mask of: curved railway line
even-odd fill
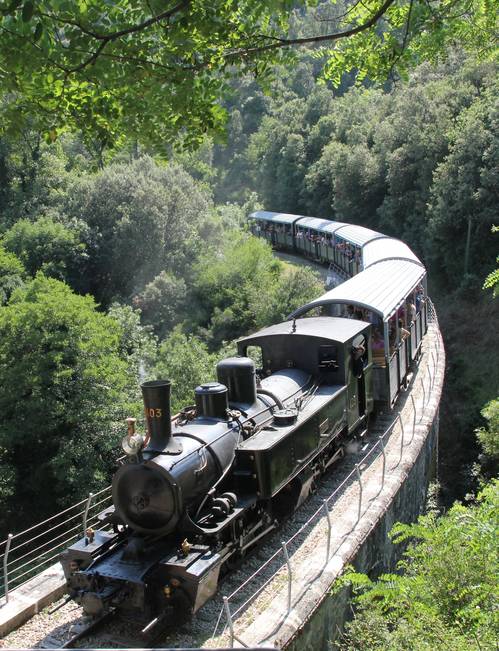
[[[420,365],[409,377],[408,391],[402,388],[396,402],[392,386],[388,388],[388,402],[395,403],[393,411],[388,408],[379,414],[365,437],[347,445],[345,458],[322,478],[316,491],[279,529],[264,540],[263,544],[244,560],[238,570],[221,579],[218,594],[203,606],[190,622],[174,631],[150,631],[155,637],[144,638],[138,626],[129,621],[107,616],[89,626],[80,607],[62,600],[34,617],[22,627],[5,638],[2,645],[12,648],[143,648],[154,643],[155,648],[196,647],[219,647],[240,640],[242,644],[283,644],[293,608],[303,605],[321,582],[334,580],[340,568],[351,556],[351,549],[358,548],[360,538],[370,527],[376,511],[387,495],[403,482],[426,440],[430,425],[437,411],[443,377],[444,353],[435,312],[428,317],[428,335],[419,340]],[[279,623],[265,628],[265,611],[273,612]],[[305,307],[329,304],[331,296],[326,295]],[[385,329],[385,344],[389,331]],[[363,271],[359,265],[355,273]],[[396,368],[400,376],[400,362]]]

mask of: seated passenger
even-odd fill
[[[354,319],[356,318],[355,315],[354,307],[351,305],[347,305],[345,316],[345,318]]]

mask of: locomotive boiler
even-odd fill
[[[170,382],[164,379],[142,384],[147,430],[145,438],[135,432],[132,422],[123,446],[129,456],[114,475],[112,487],[113,506],[102,514],[100,526],[66,550],[61,558],[70,594],[90,616],[99,616],[116,608],[147,623],[145,630],[160,622],[178,622],[200,608],[216,591],[221,574],[294,511],[313,489],[316,480],[342,453],[345,439],[365,427],[373,407],[370,341],[370,323],[334,317],[316,317],[276,324],[238,342],[238,356],[222,360],[217,367],[217,381],[204,384],[195,389],[195,405],[186,408],[172,420],[170,412]],[[262,359],[258,370],[249,355]]]

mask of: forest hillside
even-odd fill
[[[293,70],[282,69],[273,97],[266,96],[249,76],[240,79],[227,106],[229,116],[227,144],[214,144],[208,137],[196,151],[172,152],[168,162],[152,158],[138,145],[107,151],[103,160],[76,134],[66,134],[50,145],[33,129],[20,139],[4,136],[0,141],[0,378],[2,382],[0,440],[2,451],[0,499],[13,529],[80,498],[89,487],[107,483],[125,415],[139,415],[139,379],[167,374],[174,379],[174,409],[189,401],[195,384],[212,377],[215,362],[238,336],[276,320],[322,290],[312,271],[277,261],[265,243],[255,240],[246,232],[246,215],[254,208],[301,213],[365,225],[405,240],[428,265],[431,293],[440,316],[449,362],[441,419],[440,478],[447,503],[474,489],[478,448],[474,430],[485,423],[479,412],[497,396],[499,367],[490,358],[498,344],[497,303],[480,287],[495,265],[498,235],[491,232],[498,196],[497,70],[495,64],[476,64],[457,54],[437,69],[422,64],[406,82],[380,88],[345,84],[338,91],[315,83],[314,60],[304,56]]]

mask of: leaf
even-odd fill
[[[40,21],[36,26],[36,27],[33,38],[34,42],[38,42],[41,37],[43,32],[43,25]]]
[[[21,5],[22,0],[12,0],[7,10],[7,14],[12,13]]]
[[[29,0],[23,4],[22,17],[23,22],[29,22],[31,19],[33,15],[34,9],[34,2],[30,0]]]

